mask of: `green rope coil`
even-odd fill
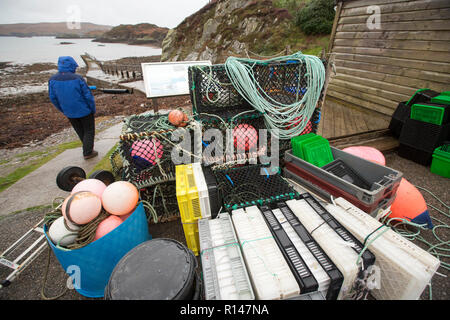
[[[291,55],[274,58],[262,61],[258,60],[232,57],[228,58],[225,63],[225,69],[230,81],[241,96],[257,110],[264,114],[267,127],[273,129],[278,129],[278,138],[283,139],[289,139],[302,133],[313,113],[320,97],[325,80],[325,69],[323,63],[318,57],[304,54],[298,52]],[[281,62],[291,60],[298,61],[299,75],[302,65],[306,66],[306,71],[307,91],[299,101],[298,93],[300,88],[300,77],[298,77],[296,102],[289,104],[284,104],[276,101],[268,95],[258,83],[253,72],[253,65],[260,63],[267,64],[273,62]],[[291,128],[286,128],[286,124],[299,122],[300,121],[299,125],[292,126]]]

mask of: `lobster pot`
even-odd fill
[[[130,116],[124,119],[124,123],[122,131],[125,134],[132,133],[136,133],[156,131],[160,131],[169,129],[173,130],[177,128],[171,124],[168,120],[168,114],[154,114],[147,112],[142,114],[134,115]]]
[[[220,117],[227,122],[233,117],[239,116],[244,112],[256,109],[237,92],[226,72],[224,64],[210,66],[194,66],[189,68],[190,95],[194,113],[206,127],[213,126],[223,126],[223,123],[218,123],[219,119],[210,120],[211,115]],[[292,104],[301,100],[308,91],[308,77],[306,65],[302,61],[292,60],[270,62],[262,61],[247,65],[254,77],[255,85],[267,101],[281,106]],[[316,133],[319,125],[323,95],[322,91],[317,104],[302,134],[311,133]],[[279,157],[281,165],[283,164],[285,151],[289,149],[290,143],[289,139],[279,140]],[[300,116],[283,124],[288,130],[300,125],[305,120]]]
[[[96,298],[103,297],[106,285],[113,270],[116,265],[122,257],[135,247],[142,243],[151,239],[148,229],[147,219],[142,202],[127,219],[112,231],[99,239],[81,248],[72,250],[63,250],[53,244],[48,235],[48,226],[44,224],[44,232],[48,242],[56,257],[65,271],[72,276],[74,287],[81,295],[92,298]]]
[[[119,153],[123,162],[123,176],[125,180],[135,184],[138,188],[142,188],[155,185],[163,182],[175,180],[175,168],[176,162],[185,163],[191,163],[201,157],[200,155],[196,158],[194,155],[195,150],[194,145],[195,138],[193,134],[195,130],[180,128],[175,130],[144,132],[136,134],[127,134],[121,135],[119,145]],[[173,148],[181,148],[178,150]]]
[[[283,200],[295,199],[300,197],[299,193],[293,189],[291,185],[283,179],[279,173],[278,168],[272,168],[259,165],[253,165],[249,166],[239,167],[234,168],[215,170],[214,173],[217,181],[219,192],[222,196],[223,200],[223,208],[228,211],[244,207],[255,205],[262,205],[274,203]]]
[[[234,112],[242,112],[253,108],[237,91],[229,78],[224,63],[210,66],[192,66],[188,68],[189,84],[191,101],[194,107],[194,113],[209,113],[218,114],[223,113],[227,110],[234,110]],[[244,62],[252,72],[254,76],[255,85],[267,96],[269,100],[277,102],[281,104],[291,104],[302,99],[303,95],[308,91],[308,78],[306,65],[302,61],[292,60],[269,62],[263,60],[255,63]],[[326,65],[326,60],[322,62]],[[323,96],[319,99],[322,100]]]
[[[202,133],[202,138],[203,160],[205,165],[209,165],[229,163],[232,168],[234,162],[239,161],[240,165],[249,159],[255,159],[263,163],[269,163],[272,155],[271,144],[272,136],[266,125],[262,114],[256,111],[252,111],[229,118],[221,118],[211,115],[197,115],[196,120],[201,123]],[[220,131],[221,138],[216,137]],[[218,147],[215,147],[216,142]]]
[[[176,181],[167,181],[158,184],[140,189],[140,195],[141,199],[149,203],[154,209],[158,217],[158,222],[166,222],[180,217],[176,195]],[[149,214],[150,218],[150,222],[154,221]]]
[[[216,134],[207,130],[215,129],[220,131],[222,135],[224,148],[221,156],[225,156],[225,149],[227,138],[226,133],[227,128],[231,130],[229,138],[233,147],[233,159],[237,160],[241,159],[258,158],[260,163],[270,163],[270,157],[278,157],[280,160],[280,165],[283,165],[285,151],[291,149],[291,144],[290,139],[278,139],[278,149],[272,146],[273,138],[270,128],[267,127],[263,114],[257,111],[238,114],[232,117],[228,115],[221,117],[214,115],[201,114],[194,117],[201,123],[202,133],[202,147],[204,151],[207,147],[216,140],[212,136]],[[316,134],[320,120],[320,109],[316,108],[301,135],[315,132]],[[214,148],[210,147],[210,152],[203,153],[203,161],[208,165],[222,158],[214,153]],[[230,159],[223,159],[224,163],[230,161]],[[265,134],[262,130],[266,130]]]
[[[190,66],[188,69],[189,85],[191,102],[193,106],[193,112],[198,113],[223,114],[227,111],[233,110],[234,114],[253,109],[248,103],[237,91],[231,83],[223,64],[208,66]]]
[[[182,244],[172,239],[157,238],[143,243],[132,250],[119,261],[112,273],[105,291],[105,299],[110,300],[200,300],[202,293],[202,284],[197,272],[198,264],[196,259],[192,252]]]

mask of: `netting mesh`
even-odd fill
[[[201,123],[202,132],[203,156],[203,160],[206,165],[235,161],[252,158],[257,158],[263,155],[270,156],[271,138],[270,132],[264,132],[259,131],[267,129],[264,119],[261,113],[255,111],[251,111],[236,117],[229,117],[219,118],[215,116],[202,114],[196,116],[195,119]],[[217,142],[214,137],[206,132],[211,129],[215,129],[219,130],[223,139],[222,142],[223,148],[217,155],[214,148],[209,146]]]
[[[204,112],[211,113],[223,112],[226,109],[234,109],[241,112],[247,110],[252,110],[252,108],[236,90],[231,83],[223,64],[217,64],[219,65],[205,66],[193,66],[189,67],[188,71],[190,94],[191,99],[194,109],[194,113],[200,113]]]
[[[147,203],[152,206],[156,214],[158,223],[162,223],[175,220],[179,218],[180,216],[176,194],[176,181],[168,181],[140,189],[140,198]],[[149,222],[154,224],[154,220],[151,213],[149,212]],[[146,211],[149,211],[148,208],[146,208]]]
[[[297,61],[289,61],[282,63],[276,63],[268,65],[264,64],[257,64],[252,67],[257,82],[260,88],[270,99],[283,104],[291,104],[297,101],[300,101],[307,90],[306,66],[305,64],[301,64]]]
[[[181,161],[193,162],[195,158],[192,152],[194,149],[193,145],[194,139],[184,142],[185,135],[193,136],[192,130],[188,129],[178,129],[174,130],[143,132],[136,134],[125,134],[120,137],[119,148],[119,152],[123,162],[123,175],[124,179],[133,183],[138,187],[148,187],[162,182],[175,180],[175,164],[171,157],[178,155]],[[173,149],[177,146],[182,146],[185,142],[190,144],[184,151],[181,148],[177,151]],[[186,132],[181,134],[179,132]]]
[[[195,117],[202,122],[203,128],[216,128],[222,130],[226,126],[214,117],[218,116],[229,123],[230,119],[249,110],[256,111],[234,88],[225,70],[224,64],[209,66],[194,66],[189,68],[189,83],[191,100]],[[285,105],[292,104],[301,100],[308,90],[307,83],[307,70],[306,65],[296,60],[288,60],[281,62],[274,62],[268,63],[262,62],[249,65],[255,78],[258,88],[268,101]],[[316,133],[319,125],[323,95],[322,91],[319,101],[302,134],[311,133]],[[285,151],[290,149],[290,139],[279,139],[279,158],[282,165]],[[300,115],[284,125],[287,130],[302,124],[302,116]],[[235,145],[248,149],[254,142],[254,137],[248,137]],[[262,116],[257,126],[251,125],[257,130],[261,128],[268,129]],[[241,131],[249,135],[253,132],[252,128],[244,127]],[[327,61],[322,61],[325,66]]]
[[[223,199],[223,203],[225,210],[230,210],[253,205],[261,205],[283,200],[293,199],[299,197],[299,193],[294,190],[281,176],[279,172],[279,168],[272,169],[269,167],[261,165],[252,165],[243,167],[218,170],[213,171],[218,183],[218,189]]]
[[[172,129],[176,129],[168,120],[168,114],[163,114],[141,113],[143,114],[133,115],[128,117],[124,119],[124,125],[122,131],[123,134],[130,133],[135,133],[146,132],[167,130]]]
[[[188,69],[190,93],[191,101],[194,107],[194,113],[210,113],[219,114],[227,110],[234,110],[235,114],[247,110],[253,110],[253,108],[236,90],[233,86],[226,72],[225,65],[221,64],[209,66],[192,66]],[[253,73],[258,89],[263,96],[269,101],[282,104],[291,104],[301,100],[307,91],[307,65],[296,60],[286,60],[288,61],[266,63],[263,61],[253,64],[247,63],[248,67]],[[326,65],[326,60],[322,62]]]

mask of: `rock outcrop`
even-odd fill
[[[99,37],[98,37],[93,41],[100,42],[104,42],[108,43],[112,42],[132,44],[148,44],[160,47],[169,30],[168,28],[158,27],[157,25],[146,23],[134,25],[120,25],[111,29],[110,31],[106,32]]]
[[[162,61],[184,61],[209,60],[213,63],[222,63],[229,56],[235,54],[244,56],[249,52],[261,53],[270,52],[280,52],[290,44],[289,31],[292,27],[292,17],[286,9],[273,7],[272,1],[226,0],[219,0],[210,3],[194,14],[188,17],[174,29],[170,30],[162,43]]]

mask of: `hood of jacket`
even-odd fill
[[[77,69],[78,65],[74,59],[72,57],[68,56],[63,56],[58,58],[58,71],[61,72],[70,72],[75,73],[76,69]]]

